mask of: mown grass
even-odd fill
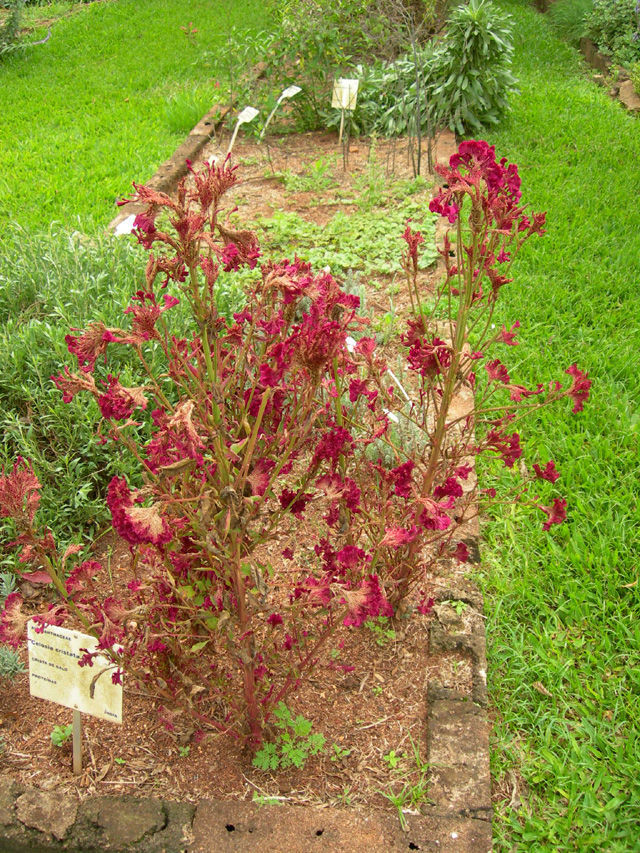
[[[0,154],[0,228],[13,221],[32,229],[47,229],[52,221],[87,231],[110,220],[115,215],[114,200],[130,192],[133,179],[144,183],[173,151],[182,134],[188,131],[208,108],[226,97],[230,72],[237,81],[248,57],[243,53],[245,44],[255,45],[255,33],[269,25],[269,4],[255,0],[205,2],[201,0],[107,0],[68,8],[69,13],[54,23],[49,42],[12,53],[0,63],[0,114],[2,118]],[[46,27],[36,28],[30,38],[45,37]],[[191,24],[198,32],[190,38],[183,30]],[[65,12],[63,4],[55,3],[55,15]],[[33,23],[36,10],[29,10],[29,20]],[[47,6],[37,10],[45,15]]]
[[[563,475],[558,484],[569,502],[568,521],[543,534],[539,517],[515,507],[500,507],[485,531],[484,576],[490,649],[490,690],[494,716],[492,764],[496,795],[496,844],[503,850],[638,850],[640,818],[640,440],[640,298],[637,291],[640,278],[640,178],[637,167],[640,125],[591,82],[578,53],[555,38],[547,20],[521,1],[502,4],[515,17],[516,67],[521,89],[508,124],[488,137],[499,153],[520,166],[525,200],[536,210],[548,210],[548,236],[528,245],[514,268],[516,282],[505,289],[499,322],[520,319],[522,345],[514,352],[523,382],[549,381],[575,361],[593,378],[592,398],[580,415],[548,409],[526,426],[528,448],[555,459]]]

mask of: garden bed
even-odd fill
[[[85,767],[81,777],[71,774],[70,745],[52,746],[51,728],[68,722],[70,711],[29,697],[27,676],[20,677],[0,698],[0,717],[5,747],[4,762],[18,784],[75,796],[89,803],[96,795],[131,794],[194,802],[213,799],[349,808],[358,813],[387,812],[413,831],[424,817],[481,821],[476,840],[466,850],[485,850],[491,842],[486,721],[481,708],[486,702],[486,667],[481,602],[476,592],[463,582],[458,563],[450,562],[421,592],[436,602],[433,613],[393,625],[379,622],[330,649],[311,679],[291,702],[291,711],[311,721],[327,742],[324,750],[299,769],[291,768],[276,775],[252,766],[250,754],[232,741],[200,731],[178,720],[170,732],[148,699],[129,684],[125,684],[123,728],[89,718],[85,719]],[[235,151],[243,175],[234,198],[241,222],[260,220],[268,243],[270,213],[285,209],[326,231],[338,207],[347,215],[375,216],[375,212],[417,196],[423,211],[427,209],[429,186],[412,180],[411,162],[406,143],[384,143],[373,149],[369,143],[353,140],[343,152],[336,148],[336,138],[325,134],[287,138],[267,148],[246,141]],[[399,273],[384,258],[374,261],[380,267],[360,270],[372,323],[380,339],[389,345],[407,298]],[[128,548],[114,539],[94,556],[108,560],[115,588],[104,587],[105,597],[127,581]],[[344,264],[335,246],[326,247],[329,266]],[[422,274],[424,290],[429,289],[436,268],[430,265]],[[72,845],[75,830],[69,824],[62,837]],[[452,138],[441,141],[441,152],[454,148]],[[469,522],[468,539],[477,540],[477,527]],[[202,156],[219,155],[214,143]],[[451,840],[459,835],[445,822]]]

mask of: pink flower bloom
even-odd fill
[[[343,427],[337,427],[324,433],[321,437],[316,448],[312,462],[312,467],[318,464],[325,459],[330,462],[333,470],[335,470],[341,455],[349,452],[353,444],[353,440],[351,435],[347,429]]]
[[[588,399],[590,394],[591,380],[588,379],[588,374],[578,369],[576,364],[574,363],[564,372],[573,377],[573,381],[568,393],[574,401],[574,406],[571,412],[576,413],[583,410],[584,402]]]
[[[284,487],[279,499],[281,507],[291,513],[298,518],[301,518],[302,514],[313,495],[307,493],[299,494]]]
[[[381,547],[385,546],[397,549],[414,541],[419,534],[419,529],[415,524],[408,528],[404,528],[397,526],[390,526],[385,529],[385,535],[380,543]]]
[[[383,593],[377,575],[370,575],[361,582],[357,590],[344,590],[344,599],[348,606],[349,611],[343,621],[343,625],[359,627],[368,619],[383,616],[389,617],[393,616],[393,610]]]
[[[103,394],[98,396],[98,404],[103,418],[119,420],[128,418],[136,407],[146,409],[147,401],[142,388],[127,388],[121,385],[118,378],[109,374],[107,378],[108,384],[108,390]]]
[[[543,530],[547,531],[553,525],[562,523],[566,518],[566,509],[567,503],[566,499],[560,498],[555,498],[551,507],[545,506],[540,504],[536,505],[547,515],[547,520],[543,525]]]
[[[445,497],[457,498],[462,496],[463,492],[462,486],[460,485],[455,477],[448,477],[444,484],[435,487],[433,494],[436,499],[439,500]]]
[[[282,616],[278,613],[273,613],[269,615],[267,620],[268,624],[272,627],[283,624],[283,620]]]
[[[508,332],[504,324],[499,335],[499,340],[509,346],[517,346],[518,344],[515,338],[515,331],[513,331],[521,326],[518,320],[513,325]]]
[[[522,450],[520,446],[520,438],[518,433],[514,433],[509,436],[497,429],[491,429],[487,435],[487,444],[489,448],[501,456],[506,467],[511,468],[514,466],[516,460],[522,456]]]
[[[93,560],[83,562],[72,570],[65,582],[66,589],[69,594],[86,589],[87,585],[90,585],[92,580],[102,569],[101,563]]]

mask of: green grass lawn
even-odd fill
[[[513,354],[525,383],[555,378],[574,361],[593,379],[592,398],[580,415],[549,409],[524,428],[530,447],[555,459],[563,477],[558,483],[569,504],[567,523],[545,535],[538,520],[515,507],[499,508],[487,529],[484,559],[490,653],[490,687],[495,719],[492,762],[496,789],[496,845],[503,850],[640,850],[640,366],[640,174],[638,167],[640,124],[593,84],[577,52],[558,41],[545,19],[522,1],[503,5],[514,16],[517,42],[516,69],[521,89],[508,124],[488,136],[499,154],[520,165],[524,198],[535,210],[548,210],[548,236],[528,245],[514,268],[516,282],[505,289],[499,321],[520,319],[522,344]]]
[[[234,25],[233,74],[237,79],[247,58],[242,45],[269,23],[269,4],[255,0],[143,0],[105,0],[78,7],[54,24],[48,43],[17,51],[0,63],[0,228],[13,221],[30,228],[46,230],[52,221],[86,230],[105,224],[115,215],[114,201],[131,190],[131,181],[147,181],[161,162],[170,156],[182,137],[215,102],[226,97],[229,69],[230,30]],[[198,31],[191,39],[182,31],[191,25]],[[31,38],[44,36],[46,30],[38,27]],[[66,5],[58,3],[51,9],[58,15]]]

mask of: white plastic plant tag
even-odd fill
[[[251,122],[259,113],[259,111],[253,107],[247,106],[239,113],[227,152],[227,156],[232,151],[239,128],[242,124]]]
[[[285,99],[289,99],[295,96],[302,90],[298,85],[293,85],[286,88],[281,94],[278,99],[279,102]]]
[[[240,112],[237,118],[238,125],[251,122],[259,113],[259,110],[250,106],[247,106]]]
[[[358,86],[360,82],[356,79],[350,79],[340,78],[334,81],[331,107],[338,109],[352,111],[356,109]]]
[[[122,684],[114,684],[111,677],[116,668],[108,658],[100,656],[93,659],[93,665],[80,667],[77,663],[84,653],[81,649],[95,651],[98,642],[91,636],[62,627],[47,625],[41,633],[38,624],[31,619],[27,624],[30,695],[45,699],[86,714],[116,723],[122,724]]]
[[[118,224],[113,232],[117,236],[128,234],[132,232],[134,227],[134,223],[136,218],[136,214],[131,214]]]

